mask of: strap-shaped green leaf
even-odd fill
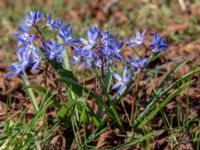
[[[134,125],[136,125],[140,122],[139,121],[143,120],[144,116],[153,108],[155,103],[161,99],[163,97],[167,95],[167,92],[168,94],[170,90],[174,88],[178,85],[183,81],[184,81],[194,75],[195,73],[200,72],[200,68],[197,68],[193,70],[183,76],[177,80],[168,87],[161,92],[160,93],[160,94],[153,97],[151,101],[144,110],[144,111],[140,113],[134,122]]]
[[[195,81],[189,81],[187,82],[179,88],[177,89],[165,99],[157,106],[159,107],[157,107],[146,117],[145,118],[139,125],[138,127],[141,128],[145,127],[143,126],[145,125],[156,116],[157,113],[165,106],[167,106],[165,105],[171,101],[169,100],[171,100],[176,96],[182,92],[182,91],[191,86],[191,84]]]

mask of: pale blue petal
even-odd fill
[[[115,83],[112,87],[112,91],[113,90],[119,87],[122,83],[120,82]]]
[[[121,94],[123,93],[126,88],[126,85],[122,85],[119,90],[118,93]]]
[[[116,73],[113,74],[114,78],[115,78],[119,81],[122,81],[122,79],[120,75]]]

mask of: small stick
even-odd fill
[[[180,5],[182,10],[185,11],[186,9],[186,5],[184,1],[185,0],[178,0],[178,1]]]

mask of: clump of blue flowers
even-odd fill
[[[110,69],[115,70],[116,66],[120,63],[124,66],[123,74],[122,76],[118,73],[113,73],[113,77],[117,81],[111,89],[118,89],[118,93],[122,95],[125,90],[127,85],[138,73],[142,71],[148,66],[151,56],[164,50],[168,49],[168,44],[166,44],[164,38],[155,32],[151,34],[152,36],[152,40],[145,43],[147,32],[142,32],[136,31],[136,37],[123,40],[119,40],[117,36],[113,34],[108,31],[101,31],[98,27],[94,25],[87,31],[86,36],[79,38],[74,38],[72,35],[73,27],[69,24],[65,24],[61,18],[57,19],[53,19],[51,14],[44,14],[38,11],[34,11],[29,13],[25,15],[25,20],[20,21],[20,25],[18,28],[18,33],[14,34],[18,39],[17,45],[18,49],[16,53],[18,57],[18,61],[10,65],[10,71],[5,77],[10,78],[15,77],[19,75],[23,77],[27,69],[31,69],[31,72],[33,72],[39,68],[43,62],[49,63],[51,61],[56,61],[62,68],[65,56],[62,52],[73,53],[73,57],[71,61],[71,70],[77,64],[79,69],[86,68],[90,70],[100,70],[102,79],[104,76]],[[135,52],[137,57],[129,56],[127,60],[122,54],[125,49],[127,47]],[[135,49],[137,46],[144,50],[143,54],[137,53]],[[72,50],[72,52],[66,51],[70,47]],[[45,35],[45,34],[47,30],[51,34]]]

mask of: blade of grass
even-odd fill
[[[89,89],[85,87],[82,86],[82,85],[75,81],[70,78],[66,77],[62,77],[58,79],[58,81],[68,84],[72,84],[76,86],[78,88],[82,90],[80,91],[84,91],[90,96],[97,102],[99,107],[100,107],[97,113],[97,118],[102,119],[103,108],[104,109],[105,109],[107,113],[108,113],[111,118],[115,118],[110,109],[107,105],[108,104],[104,104],[100,97],[98,96]]]
[[[112,81],[112,74],[113,76],[112,71],[110,67],[109,70],[107,74],[106,73],[105,85],[107,93],[109,93],[110,88]]]
[[[111,109],[114,115],[116,120],[117,120],[117,122],[122,130],[124,130],[124,128],[119,116],[119,113],[118,115],[116,108],[115,110],[115,106],[110,97],[109,94],[106,89],[107,89],[105,85],[107,85],[103,82],[105,81],[102,79],[100,74],[98,70],[96,68],[95,70],[97,77],[99,80],[100,81],[103,92],[103,95],[104,93],[106,97],[108,102],[109,102]]]
[[[187,61],[184,61],[178,64],[171,70],[160,84],[158,87],[156,87],[155,91],[157,92],[155,93],[154,93],[153,97],[157,95],[155,94],[158,93],[160,93],[164,87],[173,77],[175,73],[187,63]]]
[[[27,89],[27,93],[32,104],[35,112],[37,112],[39,109],[38,104],[37,104],[35,96],[33,92],[32,88],[27,88],[26,91]],[[23,77],[24,85],[26,86],[30,86],[30,84],[27,77],[25,73],[24,72],[24,76],[21,77]]]
[[[178,101],[177,112],[177,117],[178,127],[180,130],[181,126],[181,118],[180,120],[181,114],[181,97],[180,92],[177,97]],[[178,84],[178,88],[180,88],[180,84]]]
[[[139,128],[143,128],[145,124],[146,125],[151,119],[153,119],[160,110],[165,106],[166,106],[166,104],[181,92],[190,86],[191,86],[194,81],[189,81],[187,82],[178,89],[177,89],[170,95],[164,100],[162,100],[164,101],[157,106],[159,107],[157,107],[146,117],[145,118],[138,126]]]
[[[151,132],[145,135],[140,138],[136,139],[134,139],[126,143],[122,144],[119,145],[111,148],[108,150],[124,149],[122,148],[130,147],[142,142],[147,139],[158,134],[164,130],[159,130],[157,131]]]
[[[195,74],[195,73],[200,72],[200,68],[197,68],[184,75],[166,88],[161,92],[160,93],[159,95],[155,95],[152,99],[150,103],[151,104],[148,104],[144,111],[140,113],[134,122],[135,122],[134,125],[137,125],[140,120],[142,120],[143,117],[151,110],[155,103],[161,99],[163,97],[172,89],[178,85],[178,84],[187,79]]]

